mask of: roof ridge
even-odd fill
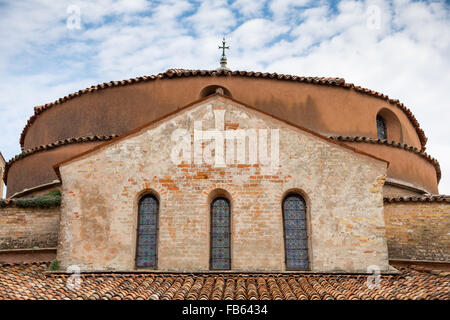
[[[37,116],[46,110],[54,106],[79,96],[87,93],[105,89],[110,87],[123,86],[135,83],[155,80],[159,79],[176,77],[205,76],[242,76],[263,78],[294,81],[315,84],[336,86],[355,90],[355,91],[377,97],[396,105],[404,112],[415,128],[421,142],[422,148],[424,151],[427,139],[417,120],[409,108],[400,103],[398,99],[391,99],[387,95],[349,83],[346,83],[344,78],[320,77],[308,77],[274,73],[267,73],[249,71],[206,70],[180,69],[172,68],[156,75],[146,76],[142,76],[119,81],[111,81],[89,87],[67,95],[52,102],[34,108],[34,114],[28,120],[20,136],[20,144],[23,149],[25,136],[29,128],[34,122]]]

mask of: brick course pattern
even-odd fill
[[[390,260],[408,260],[425,261],[450,262],[450,202],[444,201],[440,201],[428,202],[424,196],[424,201],[417,200],[411,201],[403,201],[394,202],[396,198],[391,199],[392,203],[385,200],[384,215],[385,213],[386,233]]]
[[[53,208],[28,208],[6,207],[0,209],[0,249],[20,249],[36,247],[47,248],[54,248],[57,244],[59,225],[60,211],[59,207]]]
[[[60,239],[57,256],[63,268],[76,264],[84,270],[134,270],[137,221],[137,206],[139,197],[146,192],[154,192],[160,200],[158,255],[158,271],[209,271],[210,219],[210,201],[214,195],[226,195],[231,203],[231,222],[232,238],[231,249],[232,271],[285,271],[285,261],[281,205],[283,198],[290,189],[304,194],[307,203],[311,270],[316,271],[353,271],[366,272],[369,265],[377,265],[383,270],[389,269],[384,227],[382,189],[386,172],[386,162],[355,152],[350,148],[307,132],[219,96],[214,96],[119,140],[112,142],[85,155],[61,165],[62,193]],[[229,164],[223,168],[205,164],[173,164],[170,155],[176,143],[170,139],[175,129],[183,128],[193,133],[194,121],[203,120],[203,130],[210,130],[215,127],[214,108],[218,110],[226,109],[224,127],[235,129],[280,129],[280,167],[276,173],[267,173],[257,164]]]
[[[129,274],[81,274],[79,286],[72,289],[67,285],[70,274],[43,274],[49,264],[34,264],[0,265],[0,300],[22,299],[29,300],[42,299],[49,300],[244,300],[388,300],[431,299],[450,300],[450,277],[441,271],[437,274],[415,270],[411,268],[402,268],[400,274],[392,275],[380,275],[380,288],[368,288],[368,275],[297,274],[163,274],[151,273]]]

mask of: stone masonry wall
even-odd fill
[[[55,248],[57,244],[59,226],[60,208],[28,208],[6,207],[0,209],[0,250],[7,249],[20,249],[36,247],[45,248]]]
[[[229,197],[231,204],[231,259],[232,271],[285,271],[282,210],[281,206],[284,196],[290,191],[302,192],[307,204],[310,265],[312,271],[343,271],[366,272],[369,265],[377,265],[383,270],[389,269],[383,213],[382,188],[386,172],[386,163],[335,144],[221,97],[213,97],[199,105],[195,105],[159,122],[61,166],[62,190],[61,225],[57,257],[63,268],[76,264],[85,270],[134,270],[135,256],[138,200],[143,194],[154,193],[159,199],[158,271],[209,271],[210,219],[210,202],[216,194]],[[280,164],[276,172],[269,173],[259,164],[232,163],[220,168],[206,163],[196,164],[186,162],[176,165],[170,159],[176,142],[171,140],[174,130],[182,128],[193,134],[195,121],[202,120],[203,131],[217,126],[213,110],[226,110],[224,130],[279,128],[280,144]]]
[[[392,203],[386,203],[384,208],[387,239],[390,260],[411,260],[445,262],[450,262],[450,203],[446,202],[396,202]]]

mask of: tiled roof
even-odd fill
[[[384,139],[377,139],[361,136],[328,136],[333,140],[345,142],[356,142],[377,144],[381,144],[389,146],[403,149],[407,151],[412,152],[419,155],[423,158],[428,161],[434,166],[436,171],[437,181],[439,182],[441,178],[441,172],[440,165],[437,159],[432,157],[422,150],[419,150],[418,148],[410,146],[397,142]]]
[[[441,202],[450,203],[450,195],[426,195],[422,196],[408,196],[388,197],[384,197],[384,202],[392,203],[395,202]]]
[[[74,143],[81,143],[97,141],[108,141],[120,136],[116,134],[100,136],[97,135],[80,137],[75,137],[69,138],[45,145],[43,145],[30,149],[25,150],[21,153],[8,161],[5,166],[5,170],[3,179],[6,185],[7,183],[7,178],[9,169],[12,164],[17,161],[21,159],[31,155],[39,152],[56,148],[62,146]]]
[[[90,87],[68,95],[53,102],[40,106],[34,107],[34,115],[31,116],[23,130],[20,139],[20,143],[23,148],[26,133],[39,114],[54,106],[84,94],[112,87],[124,86],[140,82],[151,81],[159,79],[182,77],[207,76],[236,76],[284,80],[315,84],[341,87],[354,90],[358,92],[380,98],[399,107],[406,115],[413,124],[420,139],[423,151],[425,148],[427,139],[417,120],[409,108],[398,100],[389,98],[387,95],[346,82],[343,78],[309,77],[304,77],[274,73],[266,73],[247,71],[206,70],[169,69],[165,72],[150,76],[145,76],[119,81],[112,81]]]
[[[303,300],[382,299],[441,299],[450,300],[450,276],[442,271],[430,273],[404,267],[399,275],[381,275],[380,288],[371,290],[366,284],[368,275],[311,274],[196,274],[142,273],[120,274],[115,273],[95,274],[82,274],[80,286],[73,291],[66,284],[70,274],[44,274],[47,265],[42,263],[30,264],[4,265],[0,267],[0,299],[118,299],[191,300],[226,299],[265,300],[269,299],[280,300]]]

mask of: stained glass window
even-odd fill
[[[378,114],[376,118],[377,126],[377,134],[379,139],[387,139],[387,133],[385,120],[379,115]]]
[[[137,239],[136,262],[136,268],[156,268],[157,264],[157,244],[158,222],[158,216],[159,204],[157,199],[152,195],[146,195],[140,200],[139,205]]]
[[[308,246],[306,220],[306,205],[304,199],[299,195],[293,194],[286,197],[283,202],[283,213],[284,229],[286,265],[286,269],[291,270],[305,270],[309,269]]]
[[[216,198],[211,205],[211,270],[226,270],[230,269],[231,262],[230,255],[230,206],[228,200],[224,198]]]

